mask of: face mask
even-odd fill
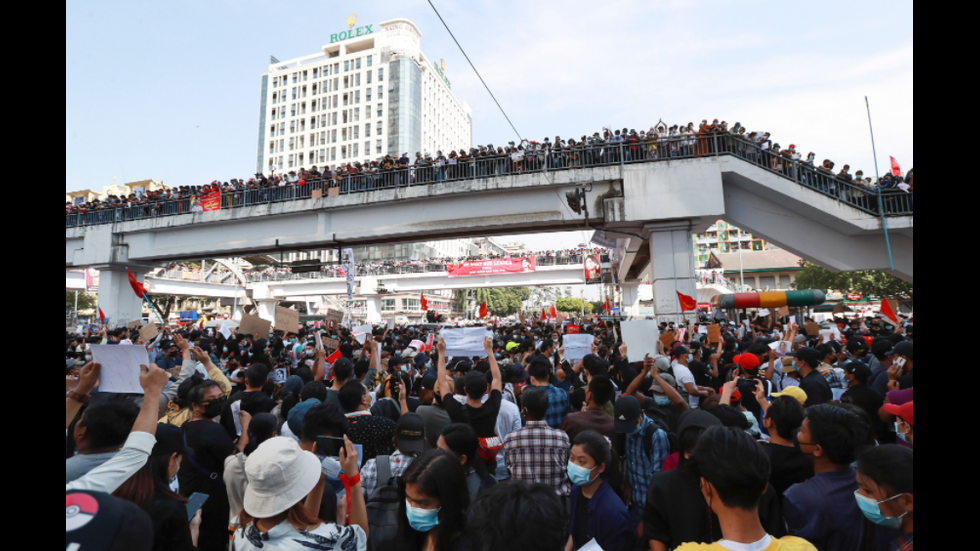
[[[689,354],[688,358],[688,362],[691,363],[694,361],[694,356],[693,354]]]
[[[799,372],[800,370],[798,366],[797,367],[797,362],[794,360],[792,363],[792,367],[795,371]]]
[[[628,434],[632,435],[638,435],[643,428],[643,425],[641,424],[642,425],[637,425],[631,433]]]
[[[655,396],[654,399],[658,406],[665,407],[671,404],[670,398],[666,397],[659,396]]]
[[[417,532],[428,533],[439,525],[438,515],[441,509],[429,510],[414,508],[406,501],[407,515],[411,528]]]
[[[228,353],[228,348],[226,347],[223,348],[223,353]]]
[[[590,470],[573,463],[568,463],[567,470],[570,481],[575,485],[581,487],[589,486],[594,480],[591,476],[591,474],[598,466]]]
[[[907,436],[907,435],[902,433],[901,430],[901,426],[900,424],[896,422],[895,425],[896,432],[898,439],[902,440],[904,442],[908,443]]]
[[[855,492],[856,499],[859,506],[866,518],[875,524],[894,529],[900,529],[902,525],[902,519],[909,513],[907,512],[899,517],[892,518],[886,517],[880,512],[880,504],[894,500],[901,496],[901,494],[892,498],[879,502]]]
[[[214,419],[220,415],[226,402],[226,397],[222,397],[212,401],[206,406],[204,410],[203,417],[207,419]]]

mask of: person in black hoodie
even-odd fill
[[[718,518],[710,509],[701,491],[699,478],[690,473],[688,462],[701,436],[708,428],[724,426],[718,418],[705,411],[693,410],[681,415],[678,435],[681,452],[678,469],[654,475],[646,502],[643,527],[643,539],[652,551],[666,551],[677,548],[683,543],[713,543],[723,538]],[[767,532],[775,537],[786,536],[779,501],[771,487],[763,496],[759,509],[760,519]]]
[[[266,384],[270,370],[268,366],[261,364],[253,364],[246,370],[246,389],[232,395],[222,411],[221,424],[233,440],[239,437],[240,430],[235,423],[236,416],[231,413],[235,403],[240,403],[240,410],[248,413],[253,417],[259,414],[272,412],[278,404],[262,389]]]

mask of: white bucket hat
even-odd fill
[[[271,518],[287,511],[306,497],[319,484],[321,473],[321,463],[313,453],[303,451],[295,441],[289,438],[278,437],[264,442],[246,461],[245,469],[249,484],[244,495],[244,510],[249,516],[259,519]]]

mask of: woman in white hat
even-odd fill
[[[340,462],[343,472],[340,477],[350,496],[350,527],[341,527],[335,524],[324,524],[316,517],[327,476],[323,471],[320,460],[312,453],[303,451],[295,441],[289,438],[274,438],[265,442],[248,457],[245,469],[249,484],[244,497],[244,508],[240,521],[241,528],[235,532],[233,547],[236,551],[271,551],[348,550],[367,551],[368,518],[358,468],[358,455],[352,443],[345,437],[345,448],[340,451]]]

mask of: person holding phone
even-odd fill
[[[146,465],[124,483],[113,495],[135,504],[148,513],[153,523],[153,551],[189,551],[197,549],[202,516],[199,508],[190,520],[186,505],[190,500],[177,494],[173,488],[182,463],[189,452],[184,445],[182,431],[175,426],[160,424],[157,429],[155,444]]]

